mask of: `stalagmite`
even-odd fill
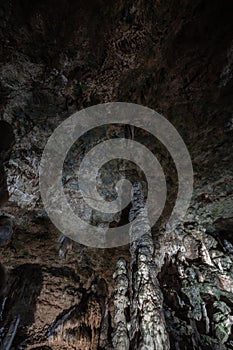
[[[112,340],[113,346],[115,349],[122,350],[129,350],[129,339],[127,327],[127,323],[125,313],[125,311],[129,305],[129,300],[127,296],[128,288],[128,284],[129,286],[128,280],[125,260],[122,258],[120,258],[117,263],[117,267],[115,272],[113,276],[115,281],[115,285],[114,308],[114,319],[115,327]]]
[[[143,350],[166,350],[170,348],[163,312],[163,299],[156,275],[157,269],[153,256],[154,252],[154,247],[147,212],[144,206],[144,201],[141,184],[135,183],[133,186],[132,207],[130,215],[131,220],[135,218],[131,223],[130,233],[131,241],[131,303],[130,342],[132,348]]]

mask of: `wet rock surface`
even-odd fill
[[[105,2],[94,0],[90,3],[60,0],[55,2],[3,1],[0,6],[0,35],[2,44],[0,50],[0,108],[1,112],[0,131],[0,257],[2,265],[0,269],[1,299],[0,336],[2,349],[169,349],[179,350],[198,349],[229,350],[233,348],[232,324],[233,320],[233,237],[233,164],[232,139],[233,133],[232,68],[232,1],[135,1]],[[97,213],[92,212],[80,199],[76,171],[85,153],[99,142],[115,137],[132,137],[154,152],[165,170],[169,196],[162,217],[149,236],[147,230],[142,240],[134,245],[105,250],[86,247],[62,237],[52,224],[43,208],[39,193],[38,168],[43,149],[48,138],[60,122],[76,111],[95,104],[112,101],[122,101],[138,103],[152,108],[161,113],[173,123],[187,144],[194,166],[194,192],[188,214],[175,231],[171,232],[164,226],[175,200],[177,186],[176,171],[165,149],[152,136],[137,128],[132,132],[123,126],[101,128],[85,135],[69,152],[64,167],[64,188],[85,219],[97,225],[101,221]],[[116,195],[113,185],[123,171],[132,182],[141,181],[145,193],[143,173],[131,163],[111,163],[104,168],[100,180],[100,191],[108,201]],[[129,207],[110,224],[114,226],[128,222]]]

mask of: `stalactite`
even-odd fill
[[[99,302],[99,296],[96,295],[96,292],[92,291],[86,292],[86,290],[80,303],[71,308],[65,313],[58,317],[50,329],[47,335],[49,345],[54,346],[59,343],[64,343],[68,346],[72,348],[83,349],[87,349],[94,350],[98,348],[100,339],[101,323],[102,319],[105,314],[105,310],[101,310],[101,306]],[[94,289],[94,283],[91,287],[91,290]]]
[[[59,253],[59,257],[64,260],[66,260],[67,255],[70,249],[72,249],[73,242],[72,241],[70,238],[63,235],[61,235],[59,239],[60,244]]]
[[[109,313],[108,300],[106,300],[104,309],[105,307],[104,313],[102,319],[100,333],[99,342],[99,346],[104,349],[105,349],[108,347],[109,341],[108,337],[109,335]]]
[[[5,309],[5,305],[7,300],[7,297],[4,297],[2,303],[0,314],[0,321],[4,320],[3,319],[3,313]]]

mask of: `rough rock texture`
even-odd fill
[[[2,216],[0,220],[1,258],[0,277],[2,306],[0,325],[0,338],[4,349],[84,349],[141,348],[156,340],[168,348],[167,331],[171,350],[196,349],[228,350],[233,348],[232,324],[233,320],[233,272],[232,268],[233,250],[233,154],[232,147],[233,125],[233,41],[232,0],[171,0],[163,1],[139,0],[111,1],[93,0],[89,2],[72,0],[40,1],[2,0],[0,6],[0,63],[0,109],[1,113],[0,134],[0,203]],[[46,140],[59,123],[75,111],[91,105],[110,101],[126,101],[146,105],[161,113],[173,123],[187,144],[194,166],[194,192],[188,214],[173,233],[166,230],[166,220],[174,204],[177,186],[176,172],[172,161],[163,146],[150,135],[139,129],[134,129],[134,139],[142,143],[156,154],[165,171],[168,189],[168,200],[161,219],[143,241],[129,247],[105,250],[88,248],[61,238],[44,211],[39,194],[38,177],[38,166]],[[124,127],[115,125],[111,128],[99,128],[78,141],[70,151],[64,166],[64,185],[71,198],[78,202],[85,218],[95,224],[99,223],[99,217],[80,202],[77,179],[75,173],[85,153],[98,142],[125,134]],[[109,164],[103,169],[100,190],[108,201],[115,196],[113,183],[117,180],[122,164]],[[131,164],[125,163],[123,169],[130,180],[145,182],[140,170]],[[152,297],[148,302],[157,301],[149,311],[143,303],[146,289],[150,287]],[[129,207],[111,225],[128,223]],[[11,157],[9,152],[14,141],[10,128],[1,121],[11,123],[15,136]],[[132,290],[132,295],[126,293],[127,282]],[[158,319],[162,320],[160,328],[156,327]],[[139,274],[143,283],[138,287]]]
[[[129,282],[127,274],[126,261],[122,258],[120,258],[117,263],[116,271],[113,276],[115,280],[115,284],[114,307],[114,324],[115,324],[112,342],[113,344],[113,348],[118,349],[125,349],[125,350],[129,349],[130,343],[128,331],[126,313],[130,305],[130,301],[128,295]]]
[[[147,211],[144,207],[144,200],[140,183],[134,183],[133,188],[132,209],[131,207],[132,214],[130,215],[132,220],[130,231],[131,241],[131,284],[131,295],[130,312],[129,331],[131,344],[131,348],[143,350],[170,349],[169,339],[167,333],[163,310],[163,298],[157,278],[157,267],[156,260],[154,256],[154,248]],[[136,239],[139,229],[141,237]]]

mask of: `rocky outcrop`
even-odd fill
[[[231,270],[232,268],[232,255],[221,249],[216,239],[202,231],[190,225],[186,227],[181,235],[181,245],[178,252],[173,256],[171,260],[166,258],[164,266],[162,268],[159,278],[164,296],[164,300],[166,305],[165,312],[169,335],[174,348],[179,347],[183,349],[197,349],[201,348],[226,349],[230,348],[232,334],[231,330],[232,320],[232,314],[231,307],[232,303],[231,288],[233,282]],[[186,334],[182,340],[181,333]]]

